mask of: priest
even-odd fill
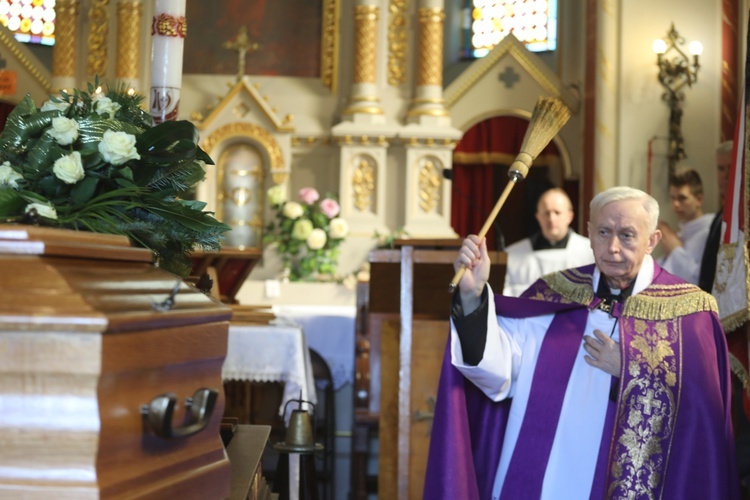
[[[494,296],[488,282],[490,264],[485,243],[472,235],[465,240],[454,266],[467,266],[451,311],[451,336],[442,371],[423,498],[500,499],[616,498],[739,499],[739,485],[734,464],[726,345],[713,297],[661,269],[650,255],[660,238],[657,201],[640,190],[619,186],[598,194],[591,202],[589,231],[596,264],[545,275],[519,298]]]
[[[573,231],[570,227],[574,217],[573,205],[565,191],[560,188],[553,188],[543,192],[538,201],[535,216],[541,229],[529,237],[512,244],[505,249],[507,256],[506,273],[502,293],[509,296],[518,297],[532,284],[543,275],[564,269],[594,263],[589,240]]]

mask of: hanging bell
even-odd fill
[[[323,445],[319,443],[315,443],[315,438],[313,430],[314,420],[311,423],[311,413],[302,408],[303,403],[309,405],[312,409],[312,417],[315,418],[314,404],[310,402],[299,399],[288,400],[284,407],[284,415],[286,415],[286,408],[290,403],[299,402],[299,407],[292,412],[284,441],[273,445],[276,450],[283,453],[289,453],[310,454],[324,449]]]
[[[314,405],[310,402],[301,399],[289,400],[284,407],[285,416],[288,403],[299,402],[299,408],[292,412],[284,441],[273,446],[280,454],[272,490],[279,495],[279,500],[289,500],[294,486],[290,485],[290,458],[292,454],[298,454],[298,483],[296,487],[299,500],[315,500],[319,498],[316,483],[315,458],[313,454],[324,449],[323,444],[315,443],[314,432],[314,419],[311,423],[311,414],[302,408],[303,403],[311,405],[313,420],[315,416]]]

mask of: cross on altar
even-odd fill
[[[662,403],[654,398],[655,394],[652,389],[648,389],[645,395],[639,396],[637,399],[638,403],[643,404],[643,410],[646,415],[650,415],[651,413],[652,407],[658,409],[661,407]]]
[[[498,79],[503,81],[505,88],[512,88],[516,82],[520,80],[520,75],[514,71],[514,70],[511,66],[507,66],[503,72],[499,75]]]
[[[242,26],[236,36],[232,39],[224,42],[223,47],[226,49],[233,50],[238,52],[238,65],[237,82],[241,79],[245,73],[245,57],[248,51],[255,51],[260,48],[260,44],[256,43],[251,43],[247,34],[246,26]]]

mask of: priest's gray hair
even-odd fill
[[[641,190],[635,188],[624,186],[618,186],[606,190],[600,193],[593,198],[590,204],[590,218],[592,221],[602,208],[610,203],[618,201],[635,200],[641,201],[642,205],[648,216],[648,227],[651,234],[656,230],[659,217],[659,207],[658,203],[652,196]]]

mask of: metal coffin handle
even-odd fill
[[[179,427],[173,427],[172,421],[177,400],[177,396],[173,393],[167,393],[156,397],[148,404],[142,406],[141,411],[144,427],[157,436],[166,439],[178,439],[193,435],[203,430],[209,424],[218,396],[218,391],[207,388],[201,388],[196,391],[192,398],[187,398],[185,403],[186,411],[185,424]]]

